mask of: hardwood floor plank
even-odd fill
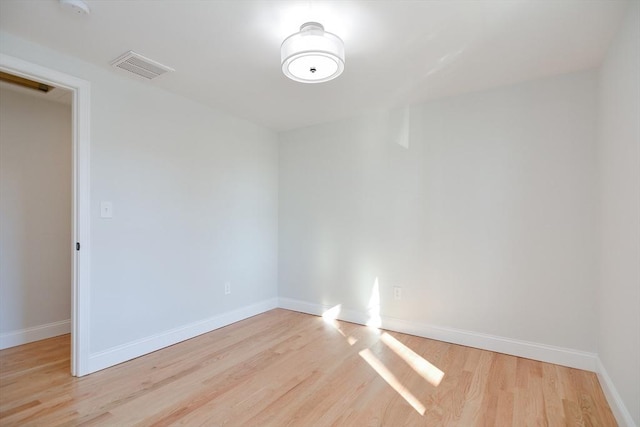
[[[393,332],[380,331],[344,322],[328,322],[319,317],[277,309],[82,378],[69,376],[69,335],[0,351],[0,425],[5,426],[170,426],[430,426],[550,426],[579,425],[616,426],[615,421],[596,377],[593,373]]]
[[[34,400],[9,409],[8,409],[0,413],[0,419],[4,419],[32,408],[41,405],[41,402],[37,400]]]

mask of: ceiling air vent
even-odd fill
[[[115,67],[128,71],[146,79],[150,80],[168,72],[173,72],[175,70],[132,51],[129,51],[110,63]]]

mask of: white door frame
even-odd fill
[[[90,83],[79,78],[7,55],[0,53],[0,70],[73,91],[72,133],[73,137],[73,181],[72,185],[73,215],[72,234],[69,248],[72,252],[71,327],[71,375],[78,376],[88,374],[89,346],[90,235]],[[80,243],[80,250],[76,251],[76,243]]]

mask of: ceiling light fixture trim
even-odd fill
[[[84,1],[80,0],[59,0],[60,4],[64,7],[71,10],[77,14],[82,15],[89,15],[91,11],[88,5]]]
[[[307,22],[300,27],[300,31],[286,38],[281,45],[281,61],[283,73],[289,78],[295,81],[305,83],[322,83],[336,78],[343,72],[345,64],[345,54],[344,43],[337,35],[325,31],[323,26],[316,22]]]

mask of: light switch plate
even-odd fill
[[[113,216],[113,206],[111,202],[106,201],[102,201],[100,204],[100,217],[103,218],[112,218]]]

